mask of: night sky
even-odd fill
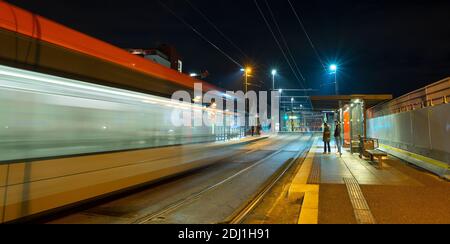
[[[390,93],[398,96],[450,76],[450,1],[307,1],[291,0],[326,66],[335,62],[340,65],[339,78],[341,93],[356,94]],[[241,89],[242,80],[239,73],[240,68],[196,34],[155,0],[141,1],[100,1],[96,0],[78,1],[44,0],[40,1],[18,0],[8,0],[13,4],[120,47],[149,48],[165,43],[175,46],[183,59],[185,72],[199,72],[207,69],[211,75],[206,80],[228,89]],[[234,59],[243,65],[251,65],[255,70],[254,81],[264,82],[267,87],[271,86],[270,69],[277,68],[280,74],[277,78],[278,86],[285,88],[301,88],[300,82],[296,80],[259,12],[253,0],[189,0],[192,4],[202,11],[228,37],[242,50],[244,54],[228,42],[184,0],[162,0],[166,5]],[[286,0],[267,0],[291,50],[296,63],[306,79],[304,87],[319,90],[322,95],[334,92],[334,85],[330,85],[332,75],[326,73],[313,50]],[[277,31],[264,0],[257,0],[274,31]],[[278,35],[281,45],[283,40]]]

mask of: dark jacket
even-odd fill
[[[324,129],[323,137],[323,141],[326,142],[330,142],[331,140],[331,131],[329,126],[326,126]]]
[[[341,125],[337,125],[335,129],[334,137],[341,137]]]

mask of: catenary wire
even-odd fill
[[[219,28],[212,20],[208,17],[197,7],[189,0],[185,0],[190,6],[216,30],[222,37],[246,58],[249,58],[249,56],[238,46],[222,31]]]
[[[293,67],[287,56],[280,43],[273,30],[264,14],[257,1],[258,0],[254,0],[254,2],[259,12],[265,23],[272,35],[275,41],[283,55],[287,63],[290,67],[294,75],[299,82],[303,89],[305,87],[303,83],[298,76]]]
[[[162,6],[169,12],[174,16],[181,22],[188,27],[193,31],[200,37],[205,41],[207,42],[217,50],[231,61],[237,65],[241,68],[243,68],[243,66],[224,51],[212,42],[209,40],[193,26],[181,17],[177,15],[174,11],[161,1],[159,0],[157,0],[160,5]]]
[[[302,76],[303,80],[305,81],[304,77],[296,62],[294,57],[284,36],[273,12],[267,0],[264,0],[267,7],[274,23],[283,42],[286,48],[286,49],[292,60],[298,73]],[[306,100],[310,106],[313,107],[313,105],[311,100],[310,98]],[[304,94],[307,95],[307,93],[305,90]]]
[[[267,1],[268,0],[264,0],[267,7],[269,11],[271,17],[280,36],[287,51],[291,59],[291,60],[295,67],[297,72],[298,72],[303,79],[304,80],[305,80],[304,76],[296,62],[294,57],[284,36],[272,10],[270,6]]]
[[[326,72],[328,71],[319,53],[310,36],[307,31],[305,26],[298,13],[293,5],[290,0],[287,0],[295,16],[306,36],[309,42],[309,43],[314,51],[316,56]]]
[[[305,81],[306,81],[304,77],[296,64],[288,45],[287,42],[282,33],[270,7],[266,0],[266,4],[269,10],[277,28],[279,33],[282,38],[287,49],[293,61],[296,66],[297,70],[301,76],[304,82]],[[264,14],[259,6],[255,0],[255,3],[262,16],[265,20],[266,24],[274,37],[278,45],[282,51],[284,56],[285,56],[286,60],[290,66],[295,76],[296,74],[286,55],[283,50],[279,41],[273,31],[273,30],[268,23],[267,19],[265,18]],[[308,97],[307,102],[311,107],[312,109],[313,105],[312,102],[310,98],[309,99]],[[298,76],[296,76],[299,82],[303,88],[305,88],[304,84],[298,78]],[[306,90],[304,93],[306,97]]]

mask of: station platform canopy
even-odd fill
[[[332,111],[340,109],[340,105],[349,104],[352,100],[359,99],[363,100],[365,102],[366,108],[370,108],[376,105],[393,99],[393,95],[386,94],[382,94],[368,95],[356,94],[358,95],[343,95],[321,96],[311,96],[311,100],[313,107],[314,111]]]

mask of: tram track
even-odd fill
[[[164,220],[165,216],[172,213],[185,206],[199,199],[208,193],[226,184],[231,182],[238,177],[258,166],[265,163],[270,159],[285,151],[285,147],[292,145],[297,141],[291,141],[282,145],[279,150],[277,150],[245,168],[218,182],[200,191],[182,199],[159,210],[146,215],[134,220],[132,224],[145,224],[162,220]],[[275,179],[270,179],[267,184],[263,187],[263,191],[258,192],[257,196],[255,201],[251,201],[252,204],[247,205],[256,206],[257,204],[280,178],[287,172],[300,156],[304,154],[307,149],[302,149],[297,155],[282,166],[280,168],[274,176]],[[246,154],[251,154],[260,151],[266,145],[261,145],[256,149],[243,153]],[[247,211],[251,211],[253,207],[247,207],[239,213]],[[226,221],[226,223],[232,223],[236,222],[236,218],[230,221]],[[238,216],[246,216],[241,214]],[[306,148],[311,148],[307,146]]]
[[[288,161],[266,182],[250,201],[245,204],[226,220],[222,223],[231,224],[242,224],[245,220],[273,188],[286,174],[295,164],[300,163],[299,160],[304,159],[307,154],[311,148],[312,142],[311,137],[308,142],[308,146],[307,146],[302,150],[298,152],[296,156]]]
[[[193,223],[221,223],[253,195],[267,180],[285,169],[289,159],[298,157],[298,150],[303,151],[309,137],[305,136],[290,136],[282,135],[279,136],[234,148],[236,152],[229,157],[205,167],[150,185],[129,193],[124,192],[121,196],[113,197],[109,200],[101,201],[100,199],[98,203],[86,204],[87,209],[80,206],[79,210],[69,211],[65,215],[63,211],[59,216],[43,218],[41,223],[88,223],[101,224],[113,223],[130,224]]]

